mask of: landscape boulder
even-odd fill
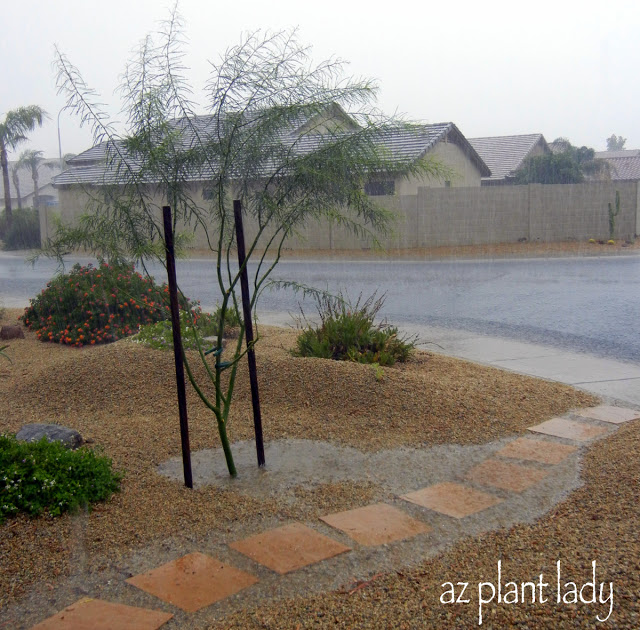
[[[82,436],[78,431],[60,425],[52,424],[47,424],[36,423],[32,424],[24,425],[16,435],[17,440],[29,442],[36,442],[46,437],[49,442],[56,441],[61,441],[67,448],[75,449],[84,443]]]
[[[22,327],[17,325],[5,325],[0,330],[0,340],[20,339],[24,339],[25,337]]]

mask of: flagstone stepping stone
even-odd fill
[[[526,438],[517,438],[495,453],[495,454],[503,457],[534,461],[541,463],[554,465],[559,463],[578,450],[578,447],[554,442],[538,440]]]
[[[174,616],[170,613],[134,607],[100,600],[86,598],[82,599],[42,622],[33,627],[32,630],[112,630],[116,628],[120,630],[157,630]]]
[[[350,548],[300,523],[293,523],[232,543],[228,546],[280,574],[284,574],[335,556],[351,550]]]
[[[473,481],[482,485],[489,485],[504,490],[516,492],[521,492],[534,485],[548,475],[550,471],[533,468],[511,463],[503,462],[499,460],[490,459],[470,469],[465,476],[466,479]]]
[[[603,405],[597,407],[580,409],[574,413],[580,416],[615,424],[619,424],[633,420],[640,419],[640,411],[632,409]]]
[[[481,491],[454,482],[442,482],[401,496],[402,499],[443,514],[456,518],[462,518],[477,513],[502,502],[502,499]]]
[[[130,584],[182,609],[188,612],[194,612],[234,594],[258,581],[255,576],[223,563],[216,559],[201,553],[195,552],[165,564],[157,568],[125,580]]]
[[[375,546],[408,538],[431,531],[431,528],[421,521],[413,518],[404,512],[389,505],[380,503],[324,516],[320,519],[332,527],[342,531],[361,545],[370,546]]]
[[[530,431],[550,435],[557,437],[583,442],[599,437],[608,432],[606,428],[601,427],[563,418],[556,417],[527,429]]]

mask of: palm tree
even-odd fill
[[[10,167],[11,175],[11,179],[15,188],[18,205],[18,207],[21,211],[22,207],[22,201],[20,187],[19,177],[18,173],[20,169],[19,163],[15,163]]]
[[[32,105],[17,108],[6,113],[4,120],[0,124],[0,163],[2,171],[4,190],[5,212],[7,225],[11,225],[12,215],[8,160],[7,152],[14,149],[21,143],[27,140],[27,133],[42,125],[43,121],[47,116],[45,110],[36,105]]]
[[[25,150],[20,157],[17,164],[19,168],[24,168],[30,170],[34,186],[34,193],[33,208],[38,211],[39,207],[38,182],[39,176],[39,169],[44,160],[42,151],[30,150]],[[44,164],[49,168],[53,168],[53,165],[49,164]]]

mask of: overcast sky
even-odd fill
[[[528,2],[507,1],[387,2],[351,0],[314,2],[249,0],[218,2],[210,0],[182,0],[180,7],[188,40],[188,77],[194,86],[203,86],[208,74],[207,59],[216,60],[225,49],[239,42],[242,33],[259,29],[280,30],[298,27],[300,42],[312,45],[316,62],[335,55],[350,62],[348,74],[376,78],[380,87],[378,104],[386,113],[400,112],[415,120],[434,123],[452,120],[466,137],[543,133],[548,142],[562,135],[573,143],[604,150],[606,138],[613,133],[627,137],[627,148],[640,148],[640,2],[636,0],[581,1],[563,0]],[[48,111],[51,118],[22,148],[42,149],[47,157],[58,156],[57,117],[66,99],[56,94],[53,64],[55,43],[80,70],[86,82],[98,91],[117,119],[119,100],[114,91],[133,49],[147,33],[155,31],[173,3],[154,0],[2,0],[3,33],[0,39],[0,116],[21,105],[38,104]],[[59,117],[63,153],[78,153],[91,146],[91,135],[65,110]]]

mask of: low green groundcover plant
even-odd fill
[[[198,344],[194,336],[194,332],[202,344],[203,338],[217,335],[219,326],[220,307],[212,314],[202,312],[198,309],[180,312],[181,335],[184,350],[198,350]],[[167,320],[141,326],[138,334],[132,337],[132,341],[157,349],[166,350],[173,349],[173,335],[171,321]],[[233,336],[233,330],[240,325],[240,318],[235,308],[229,308],[225,317],[225,334]]]
[[[70,273],[57,275],[36,298],[32,299],[21,318],[28,328],[35,331],[41,341],[65,344],[77,347],[106,343],[137,333],[140,326],[164,320],[170,318],[168,288],[165,284],[159,286],[150,278],[144,277],[131,266],[109,264],[102,262],[98,267],[75,264]],[[197,305],[181,297],[180,308],[189,310]]]
[[[59,442],[49,442],[44,438],[38,442],[20,442],[11,434],[1,434],[0,439],[0,524],[5,519],[23,512],[33,516],[46,512],[54,516],[86,506],[89,510],[92,503],[108,499],[115,492],[119,491],[122,474],[113,471],[111,460],[88,449],[69,450]]]
[[[294,352],[295,356],[325,358],[337,360],[345,360],[382,366],[391,366],[397,361],[406,361],[415,347],[415,339],[399,337],[397,328],[384,322],[376,324],[374,320],[384,303],[384,296],[377,298],[375,293],[364,301],[360,297],[353,305],[341,295],[336,296],[324,295],[316,297],[316,305],[320,320],[319,324],[311,323],[302,312],[304,324],[302,333],[298,336]]]

